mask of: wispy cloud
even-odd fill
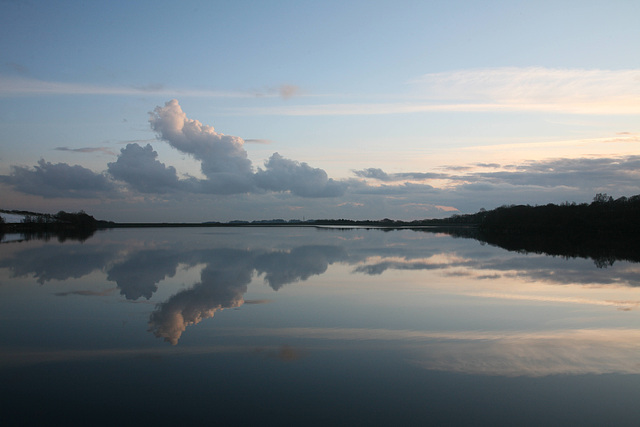
[[[282,85],[278,88],[278,92],[280,96],[284,99],[289,99],[293,97],[301,94],[301,88],[296,85],[284,84],[286,85]]]
[[[540,67],[529,67],[523,68],[505,67],[500,68],[476,69],[426,74],[414,82],[431,99],[443,99],[448,101],[463,100],[471,103],[488,102],[495,106],[503,106],[518,109],[561,111],[568,112],[605,114],[610,113],[630,113],[637,112],[640,99],[640,69],[614,70],[586,69],[556,69]]]
[[[245,139],[244,142],[250,144],[269,144],[273,143],[273,141],[268,139]]]
[[[439,112],[545,112],[569,114],[598,114],[607,115],[640,113],[640,69],[616,70],[560,69],[537,67],[522,68],[508,67],[504,68],[474,69],[426,74],[410,82],[413,93],[404,97],[404,101],[397,101],[399,94],[388,95],[387,99],[394,98],[396,102],[347,102],[340,103],[296,105],[239,109],[235,113],[263,115],[316,116],[331,115],[379,115]]]
[[[153,84],[138,86],[113,86],[94,84],[44,81],[30,78],[0,76],[0,97],[15,96],[69,95],[111,95],[132,96],[153,94],[154,95],[170,97],[174,96],[189,97],[226,98],[254,98],[256,94],[250,91],[219,91],[206,89],[184,88],[173,88],[167,87],[162,84]],[[260,95],[266,97],[277,97],[282,95],[278,89]]]
[[[82,153],[89,153],[100,152],[106,154],[113,155],[117,155],[112,150],[107,147],[86,147],[78,148],[60,147],[56,147],[55,150],[60,151],[64,151]]]
[[[250,115],[321,116],[409,114],[436,112],[543,112],[593,115],[640,114],[640,69],[612,70],[588,69],[558,69],[539,67],[506,67],[502,68],[472,69],[426,74],[409,82],[412,87],[411,94],[378,94],[377,99],[396,100],[387,102],[354,102],[349,100],[362,99],[360,95],[332,96],[345,102],[297,105],[293,104],[258,107],[251,106],[227,108],[229,114]],[[288,100],[301,95],[310,96],[295,85],[285,84],[262,91],[221,91],[193,88],[171,88],[159,83],[135,86],[112,86],[78,83],[44,81],[25,77],[0,76],[0,96],[75,95],[133,95],[150,94],[173,97],[243,98],[279,97]],[[324,97],[329,95],[316,94],[312,97]]]
[[[356,176],[372,181],[393,182],[404,182],[404,185],[381,185],[373,187],[365,186],[359,190],[366,192],[391,192],[400,193],[409,190],[417,191],[419,184],[409,185],[408,181],[438,182],[450,189],[491,190],[501,185],[551,187],[596,188],[606,186],[613,188],[627,186],[635,182],[639,178],[640,156],[620,156],[618,157],[593,157],[548,159],[524,162],[512,165],[482,164],[454,167],[444,167],[445,173],[413,172],[389,174],[381,169],[373,168],[353,171]]]
[[[612,136],[591,138],[545,141],[511,143],[482,145],[478,145],[464,148],[460,148],[460,150],[471,151],[484,151],[524,149],[542,149],[549,148],[585,146],[591,144],[612,144],[616,143],[623,144],[635,144],[640,143],[640,134],[628,132],[619,132]],[[493,163],[489,164],[478,163],[478,166],[485,165],[488,167],[495,166]]]
[[[58,292],[54,294],[57,296],[67,296],[71,295],[88,296],[107,296],[112,294],[117,288],[111,288],[103,291],[81,290],[72,291],[64,292]]]

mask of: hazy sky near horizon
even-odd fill
[[[446,216],[514,203],[588,202],[600,191],[616,197],[640,194],[640,26],[640,2],[633,0],[585,1],[373,1],[86,2],[4,1],[0,8],[0,208],[52,212],[83,209],[98,218],[119,221],[193,221],[284,218],[416,219]]]

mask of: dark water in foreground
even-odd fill
[[[35,240],[0,244],[0,392],[3,425],[70,423],[117,425],[150,424],[297,425],[637,425],[640,414],[640,264],[621,261],[600,269],[590,260],[510,252],[472,240],[409,230],[340,230],[305,228],[185,228],[181,229],[121,229],[99,232],[84,242]]]

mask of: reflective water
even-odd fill
[[[309,228],[227,228],[117,229],[98,233],[84,241],[32,240],[0,243],[0,390],[4,425],[63,422],[106,425],[198,423],[239,425],[637,425],[640,414],[640,264],[620,260],[602,269],[593,260],[511,252],[473,240],[424,231],[341,230]]]

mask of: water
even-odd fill
[[[473,240],[425,231],[261,227],[255,228],[116,229],[97,233],[84,242],[49,240],[12,241],[0,244],[0,389],[4,425],[71,423],[112,425],[198,423],[244,425],[638,425],[640,388],[640,265],[621,260],[603,269],[591,260],[511,252]]]

